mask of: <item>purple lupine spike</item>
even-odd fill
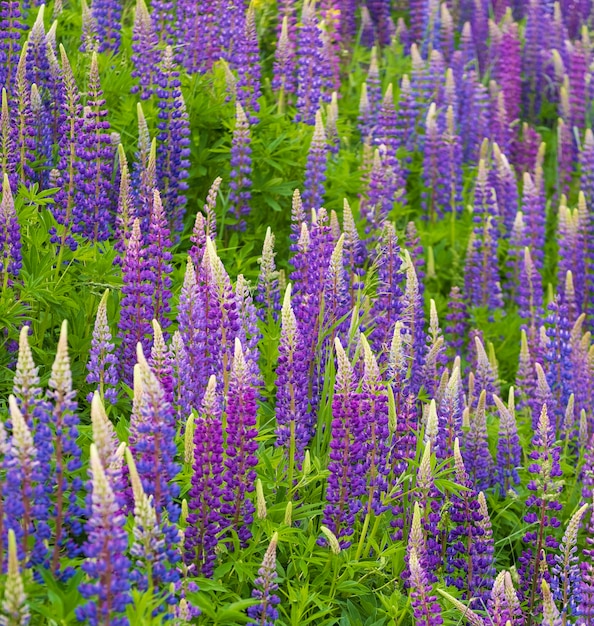
[[[289,475],[291,466],[294,461],[290,448],[294,449],[293,455],[299,461],[303,458],[306,447],[313,433],[313,426],[311,416],[308,410],[308,400],[307,395],[309,367],[308,366],[309,358],[305,353],[305,347],[302,335],[291,304],[291,287],[289,283],[285,291],[281,315],[281,332],[276,384],[277,392],[276,402],[277,434],[276,444],[285,446],[289,448]]]
[[[54,539],[51,560],[51,570],[55,575],[61,568],[62,549],[66,548],[67,553],[72,556],[77,555],[79,548],[72,540],[82,534],[81,510],[77,502],[77,494],[83,485],[78,471],[81,467],[81,453],[77,443],[79,418],[76,412],[77,406],[73,389],[67,341],[67,324],[65,320],[62,324],[56,355],[48,385],[47,397],[51,403],[55,468],[51,478],[53,490],[54,510]],[[67,575],[67,569],[62,574]]]
[[[440,176],[438,191],[439,204],[450,212],[458,214],[462,212],[462,191],[463,187],[462,156],[462,145],[456,128],[453,105],[449,105],[446,111],[446,123],[440,139],[438,165]]]
[[[33,506],[38,491],[36,466],[38,462],[32,434],[14,396],[10,395],[9,400],[10,417],[12,426],[12,437],[4,458],[5,480],[5,486],[2,491],[5,500],[4,511],[6,528],[12,529],[20,543],[20,552],[25,561],[29,563],[29,538],[33,536],[35,545],[39,543],[34,527]],[[39,550],[39,546],[35,546],[35,550]]]
[[[170,352],[172,385],[172,405],[176,413],[177,421],[179,423],[190,413],[193,405],[191,401],[194,397],[193,390],[192,370],[190,368],[188,355],[183,340],[179,331],[175,331],[171,340]]]
[[[438,200],[438,189],[441,179],[439,168],[439,133],[437,123],[437,114],[435,102],[431,102],[426,120],[423,157],[423,176],[425,189],[422,193],[425,216],[423,216],[433,224],[437,217],[443,217],[443,209]]]
[[[495,167],[490,170],[489,175],[490,183],[495,191],[500,215],[507,234],[511,233],[514,221],[518,208],[518,201],[519,201],[516,176],[505,154],[502,153],[498,144],[493,144],[493,152],[495,163]]]
[[[479,598],[485,594],[486,589],[493,580],[488,580],[492,574],[492,563],[486,567],[481,567],[484,555],[485,530],[480,526],[483,521],[478,498],[478,493],[470,477],[465,468],[461,453],[458,438],[454,443],[454,456],[456,483],[466,489],[458,494],[451,496],[449,512],[453,526],[448,534],[446,553],[446,583],[455,587],[462,593],[462,598],[466,600],[473,599],[472,606],[480,603]]]
[[[323,205],[324,187],[324,183],[326,176],[327,146],[326,135],[320,109],[315,113],[315,126],[307,159],[304,184],[304,190],[302,194],[302,198],[305,210],[318,209]]]
[[[142,100],[148,99],[152,94],[155,87],[158,57],[157,53],[158,37],[155,31],[153,21],[147,7],[145,0],[137,0],[132,35],[132,50],[131,61],[133,66],[132,77],[138,79],[138,85],[134,85],[131,89],[132,93],[139,93]]]
[[[91,404],[91,420],[93,441],[97,448],[98,454],[107,475],[115,491],[117,501],[123,506],[125,502],[124,495],[125,490],[122,470],[125,444],[121,444],[115,429],[106,412],[98,391],[93,393]]]
[[[258,445],[256,439],[258,433],[257,426],[257,416],[256,393],[240,340],[235,338],[235,350],[231,367],[226,410],[227,419],[226,430],[226,457],[224,463],[225,470],[223,478],[223,486],[221,513],[224,519],[222,526],[225,531],[233,530],[238,536],[241,543],[245,544],[251,537],[250,526],[253,518],[254,506],[248,495],[253,492],[256,476],[255,467],[258,461],[255,455]]]
[[[91,443],[90,454],[90,472],[92,483],[92,508],[91,515],[86,525],[87,539],[83,549],[86,558],[81,567],[87,576],[87,581],[80,584],[79,590],[87,602],[76,609],[76,619],[92,624],[109,623],[120,626],[130,624],[125,614],[126,606],[132,602],[129,577],[130,562],[126,555],[128,547],[128,535],[124,528],[125,518],[119,510],[115,494],[102,465],[96,446]]]
[[[400,91],[397,114],[396,127],[396,137],[399,146],[406,147],[407,151],[412,151],[414,144],[415,146],[416,136],[417,104],[413,95],[410,81],[408,75],[404,74],[402,78],[400,86]]]
[[[475,388],[479,393],[483,390],[487,392],[486,407],[493,405],[492,396],[493,393],[499,393],[496,363],[494,359],[490,360],[486,352],[482,342],[479,336],[475,336],[474,339],[473,363],[475,380]]]
[[[448,312],[445,317],[447,323],[444,332],[449,347],[454,354],[459,354],[464,347],[465,341],[467,334],[467,311],[463,296],[459,287],[455,285],[451,289],[449,297]]]
[[[452,373],[448,380],[442,397],[439,401],[439,410],[435,412],[435,417],[439,416],[440,425],[437,435],[436,457],[443,459],[449,458],[455,440],[461,437],[462,433],[462,425],[463,417],[462,413],[463,405],[461,398],[462,388],[461,390],[460,371],[459,366],[454,366]],[[430,405],[430,412],[434,407]]]
[[[234,227],[240,230],[245,230],[246,224],[244,218],[250,214],[252,160],[251,155],[251,132],[249,123],[241,103],[236,102],[236,123],[233,135],[231,150],[231,162],[229,203],[231,212],[237,221]]]
[[[455,30],[453,17],[446,3],[442,3],[440,9],[439,40],[439,48],[446,62],[449,62],[452,58],[454,50],[454,36]]]
[[[497,144],[505,153],[509,153],[512,145],[512,130],[509,125],[507,112],[505,106],[505,102],[504,93],[494,81],[490,81],[489,86],[490,97],[489,108],[489,137],[492,142]]]
[[[93,0],[91,7],[91,14],[96,24],[97,28],[96,32],[99,44],[97,50],[99,52],[110,51],[114,53],[118,52],[121,41],[121,30],[122,8],[121,4],[114,0]]]
[[[223,430],[222,426],[220,400],[217,394],[215,376],[211,375],[202,402],[202,407],[194,428],[194,460],[188,506],[190,513],[188,517],[184,545],[186,564],[194,563],[198,574],[212,577],[216,556],[216,548],[218,541],[218,533],[221,527],[221,501],[223,474]]]
[[[494,69],[494,78],[501,87],[505,102],[505,107],[508,117],[508,122],[511,123],[520,118],[521,96],[522,92],[521,77],[521,46],[517,23],[511,20],[503,24],[502,34]]]
[[[353,369],[338,338],[335,338],[335,345],[338,366],[334,393],[332,403],[332,430],[330,442],[330,455],[328,485],[326,493],[327,504],[324,510],[323,524],[329,528],[339,540],[341,549],[350,547],[355,519],[362,506],[361,499],[366,490],[363,468],[365,466],[366,456],[363,439],[362,424],[360,418],[360,399],[357,393]]]
[[[479,505],[478,511],[481,517],[477,524],[480,530],[479,537],[474,546],[474,553],[475,561],[474,576],[471,585],[474,590],[474,594],[477,598],[474,603],[475,608],[484,607],[487,601],[492,588],[496,571],[494,565],[494,556],[495,548],[492,525],[485,496],[483,492],[479,492],[477,498]]]
[[[371,136],[375,130],[373,110],[371,107],[369,100],[367,84],[364,82],[361,87],[361,93],[359,103],[358,128],[363,140]]]
[[[475,71],[471,70],[459,83],[461,92],[459,96],[460,106],[459,114],[460,132],[463,146],[464,162],[476,162],[479,156],[480,146],[484,138],[488,133],[487,113],[488,101],[488,94],[486,89],[479,80]]]
[[[115,153],[109,132],[110,125],[106,118],[105,101],[100,83],[97,54],[93,53],[91,63],[89,77],[87,105],[84,110],[81,134],[76,145],[76,181],[78,188],[72,210],[73,231],[93,241],[104,241],[109,237],[113,211],[111,178],[114,164]]]
[[[374,151],[373,163],[369,177],[368,189],[366,190],[367,198],[363,198],[360,207],[360,212],[365,218],[367,223],[365,230],[368,234],[383,226],[393,208],[394,204],[402,190],[398,190],[394,171],[388,162],[385,152],[385,147],[382,143],[379,148]]]
[[[154,284],[154,277],[147,265],[145,252],[142,248],[139,218],[135,218],[122,268],[123,294],[120,304],[119,336],[122,341],[120,361],[120,375],[123,381],[130,385],[132,381],[133,367],[136,360],[136,345],[139,341],[148,352],[150,348],[151,322],[151,314]]]
[[[37,86],[34,82],[31,86],[30,99],[32,120],[29,139],[34,161],[40,161],[44,163],[52,163],[53,142],[52,132],[54,125],[50,113],[45,106]],[[41,170],[35,166],[32,175],[33,180],[43,187],[49,182],[49,172]]]
[[[154,191],[157,187],[157,142],[155,137],[151,140],[148,127],[141,104],[138,103],[137,111],[138,115],[138,147],[132,172],[133,194],[136,216],[141,219],[141,229],[144,233],[148,230],[151,214],[153,209]]]
[[[520,626],[524,626],[524,618],[519,599],[514,588],[510,572],[503,570],[495,579],[487,604],[489,614],[494,626],[506,626],[511,623]]]
[[[174,601],[169,585],[178,581],[178,572],[175,566],[179,558],[177,544],[180,534],[177,527],[160,520],[155,508],[153,495],[147,495],[135,463],[131,449],[127,448],[125,452],[129,477],[134,501],[133,511],[134,515],[133,540],[129,553],[134,559],[129,577],[132,584],[140,591],[148,591],[161,600],[161,604],[154,613],[162,613],[167,605]],[[170,619],[171,615],[164,615],[164,619]]]
[[[499,430],[497,445],[496,466],[498,473],[498,481],[500,492],[504,495],[521,482],[518,471],[522,461],[522,449],[518,435],[515,412],[514,388],[510,386],[508,405],[507,406],[494,394],[493,399],[498,409],[500,417]]]
[[[582,310],[583,294],[582,282],[586,269],[586,261],[584,253],[585,243],[582,236],[582,232],[587,232],[585,227],[581,232],[579,209],[570,210],[565,204],[563,196],[559,209],[557,238],[559,242],[558,280],[560,300],[566,301],[565,283],[568,272],[577,279],[573,284],[575,300],[573,304],[580,311]]]
[[[28,28],[25,23],[26,17],[23,13],[24,5],[18,0],[5,0],[0,8],[0,85],[7,87],[12,84],[13,76],[13,72],[17,64],[17,60],[20,50],[20,41],[22,33]]]
[[[179,494],[179,486],[174,482],[179,471],[179,467],[176,462],[177,448],[175,441],[176,425],[171,405],[166,401],[164,389],[150,368],[144,356],[140,342],[137,346],[138,366],[138,377],[135,377],[135,394],[139,392],[139,404],[137,412],[133,412],[130,427],[129,448],[137,460],[137,465],[143,488],[147,494],[153,496],[153,503],[159,522],[163,519],[166,512],[169,523],[174,524],[180,515],[179,506],[175,501]],[[171,525],[171,535],[168,540],[175,543],[178,530]],[[137,383],[141,389],[136,389]]]
[[[444,340],[439,323],[435,302],[432,298],[430,301],[430,310],[429,331],[426,337],[426,354],[424,359],[422,376],[423,378],[423,385],[429,397],[435,397],[439,383],[445,364],[445,357]]]
[[[259,604],[252,606],[247,609],[248,618],[255,621],[248,622],[248,626],[274,626],[279,616],[278,609],[275,607],[281,602],[279,596],[275,593],[278,589],[278,585],[275,581],[276,573],[276,551],[279,533],[275,532],[272,537],[266,552],[261,566],[258,571],[258,576],[254,581],[255,588],[252,592],[252,597],[259,600]]]
[[[594,618],[594,565],[593,561],[594,553],[593,549],[594,543],[594,538],[592,532],[594,528],[594,516],[590,515],[587,524],[586,547],[583,551],[583,558],[580,567],[581,581],[579,585],[578,598],[578,612],[585,625]]]
[[[105,290],[98,307],[92,338],[90,356],[87,366],[88,374],[86,378],[86,383],[98,385],[99,397],[115,404],[117,400],[117,385],[119,381],[116,367],[117,359],[114,353],[114,346],[107,316],[107,300],[110,290]],[[91,401],[93,394],[91,391],[86,400]]]
[[[261,74],[259,49],[255,18],[255,11],[252,4],[246,10],[243,31],[239,36],[239,40],[236,44],[236,51],[231,58],[231,67],[238,71],[237,94],[238,101],[248,113],[250,124],[258,121],[257,114],[259,110],[258,98],[261,94]]]
[[[344,266],[343,250],[344,244],[344,234],[341,234],[332,252],[324,278],[323,302],[322,307],[323,312],[322,329],[322,333],[329,329],[331,340],[345,325],[344,321],[349,311],[348,308],[349,299],[348,294],[348,280]]]
[[[394,325],[399,318],[402,310],[402,283],[405,275],[401,270],[402,262],[400,256],[400,248],[394,225],[386,221],[381,237],[377,260],[378,272],[378,284],[376,296],[372,303],[371,316],[374,325],[368,333],[370,342],[376,353],[385,348],[391,339]]]
[[[193,230],[190,240],[193,244],[190,249],[189,254],[195,267],[200,266],[206,245],[206,238],[209,237],[214,241],[217,236],[216,213],[217,194],[218,194],[222,181],[222,177],[217,177],[213,182],[209,190],[206,201],[203,207],[203,213],[197,213]]]
[[[156,319],[152,319],[153,337],[153,342],[150,355],[149,362],[150,367],[163,388],[167,403],[173,404],[173,374],[172,369],[171,354],[166,342],[161,326]]]
[[[14,100],[11,113],[13,113],[13,135],[17,160],[17,171],[19,182],[26,185],[30,179],[35,177],[31,166],[35,156],[32,150],[32,139],[34,135],[34,126],[30,95],[30,87],[26,75],[26,62],[28,43],[24,42],[18,64],[14,82]]]
[[[368,99],[372,117],[372,125],[375,125],[377,118],[377,114],[381,106],[382,98],[382,93],[381,82],[379,72],[377,53],[377,48],[374,46],[371,51],[370,63],[369,65],[366,82]]]
[[[536,268],[540,271],[543,267],[544,253],[545,232],[546,210],[543,183],[538,184],[542,179],[542,172],[537,172],[534,182],[528,173],[524,174],[522,203],[524,218],[526,226],[526,243],[530,248],[533,255]],[[538,166],[537,170],[541,170]]]
[[[527,607],[528,615],[538,615],[542,609],[542,599],[537,589],[541,581],[551,579],[548,572],[543,573],[543,565],[554,566],[554,553],[560,545],[553,533],[560,523],[555,514],[563,508],[558,500],[563,487],[562,472],[559,463],[560,449],[554,442],[555,435],[548,416],[546,403],[542,408],[533,442],[533,448],[529,455],[531,462],[527,470],[533,476],[527,486],[530,493],[526,501],[527,514],[523,517],[525,523],[536,526],[524,535],[523,541],[526,547],[519,559],[520,590]]]
[[[354,307],[357,300],[359,291],[363,288],[362,279],[364,271],[362,267],[367,255],[365,247],[359,236],[351,208],[346,198],[343,200],[343,229],[345,237],[344,244],[345,266],[349,286],[350,300],[350,307]]]
[[[475,189],[473,217],[474,229],[469,241],[465,266],[465,293],[469,303],[474,306],[494,308],[502,307],[502,298],[497,257],[498,235],[496,218],[498,211],[494,190],[488,183],[485,163],[482,158],[479,162],[479,169]]]
[[[280,293],[278,281],[278,274],[274,259],[276,254],[274,251],[275,238],[269,226],[266,232],[263,246],[262,255],[259,260],[260,266],[256,299],[262,306],[258,308],[258,315],[263,322],[272,319],[276,321],[278,318],[280,310]]]
[[[579,158],[580,162],[580,186],[585,195],[586,199],[590,205],[594,200],[594,134],[591,128],[586,129],[585,136]]]
[[[21,238],[20,226],[16,212],[8,175],[5,173],[3,178],[2,191],[2,199],[0,203],[0,261],[2,272],[2,283],[4,286],[12,284],[17,278],[22,267]]]
[[[315,113],[319,109],[321,97],[323,61],[323,43],[320,30],[317,21],[315,6],[313,1],[308,1],[303,4],[301,23],[298,30],[297,47],[297,97],[295,121],[302,121],[312,126],[315,122]]]
[[[116,242],[113,247],[121,254],[126,251],[130,237],[133,221],[136,217],[136,209],[131,186],[130,174],[126,157],[122,144],[118,144],[118,158],[120,170],[119,187],[119,191],[115,222],[115,234]],[[121,265],[122,258],[118,255],[116,262]]]
[[[576,41],[569,56],[569,65],[568,69],[569,85],[569,102],[571,114],[569,122],[571,127],[584,128],[585,124],[586,82],[587,66],[585,52],[580,41]]]
[[[81,0],[82,26],[81,41],[80,52],[92,53],[97,52],[99,45],[98,35],[97,33],[98,27],[97,22],[88,6],[87,0]]]
[[[381,378],[379,367],[365,336],[361,334],[360,338],[363,348],[364,371],[363,375],[361,397],[361,411],[366,417],[365,434],[368,472],[367,497],[367,514],[371,515],[372,510],[377,517],[389,508],[385,502],[388,491],[388,476],[390,472],[389,453],[390,432],[389,427],[389,403],[386,385]]]
[[[330,102],[326,108],[326,133],[329,150],[334,157],[339,153],[340,147],[340,139],[338,127],[339,112],[338,107],[338,93],[333,90]]]
[[[524,106],[529,117],[533,118],[539,113],[541,102],[541,95],[544,91],[543,86],[543,62],[545,57],[542,53],[543,42],[548,40],[546,16],[536,0],[530,0],[528,6],[524,38],[525,38],[522,67],[523,79],[523,94]]]
[[[176,236],[183,231],[183,221],[187,199],[185,193],[187,186],[186,180],[188,175],[190,148],[190,134],[189,121],[179,79],[179,70],[175,67],[172,47],[168,45],[164,52],[155,78],[158,112],[157,174],[158,184],[170,230]]]
[[[480,394],[476,408],[470,412],[470,427],[468,431],[464,436],[464,454],[465,464],[467,468],[473,484],[477,490],[484,490],[489,488],[493,482],[494,463],[489,450],[485,410],[486,404],[487,392],[483,389]]]
[[[292,38],[289,31],[294,28],[293,24],[289,25],[289,16],[285,15],[282,19],[282,24],[275,53],[275,61],[273,71],[273,75],[272,88],[278,92],[278,103],[279,111],[284,112],[285,104],[288,95],[294,94],[296,90],[296,73],[295,52],[294,37]]]
[[[425,29],[428,16],[428,0],[413,0],[410,5],[410,19],[409,38],[411,42],[418,42],[422,40]]]
[[[167,317],[171,309],[170,305],[172,281],[171,277],[172,267],[172,260],[170,232],[159,192],[155,188],[148,234],[146,254],[146,270],[152,273],[154,277],[152,299],[152,318],[158,321],[161,327],[166,329],[172,321]]]
[[[19,177],[17,173],[18,165],[18,156],[15,144],[14,139],[6,89],[2,87],[2,98],[0,116],[0,174],[3,176],[8,175],[13,192],[17,191]]]
[[[260,353],[258,347],[259,342],[262,336],[258,326],[258,318],[256,306],[254,304],[251,288],[249,283],[241,273],[237,277],[235,288],[235,300],[237,309],[238,323],[237,335],[244,347],[244,354],[253,379],[253,385],[257,387],[262,386],[262,381],[259,374],[258,361]]]

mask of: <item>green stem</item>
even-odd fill
[[[290,437],[288,474],[288,485],[287,492],[291,493],[293,489],[294,464],[295,458],[296,439],[295,430],[295,420],[291,420],[290,425]]]

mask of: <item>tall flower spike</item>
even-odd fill
[[[263,306],[258,308],[258,315],[262,321],[266,322],[270,317],[276,321],[280,310],[280,292],[278,282],[278,274],[275,263],[275,254],[274,250],[275,238],[269,226],[266,232],[263,246],[261,259],[259,259],[260,267],[256,297],[254,299]]]
[[[19,407],[28,425],[31,427],[35,409],[40,403],[41,389],[38,368],[35,364],[28,339],[29,330],[29,326],[23,326],[20,332],[19,339],[19,348],[13,384],[13,393],[18,401]]]
[[[493,481],[493,460],[489,451],[486,418],[486,404],[487,392],[483,389],[480,394],[476,408],[470,412],[470,427],[464,438],[464,456],[466,465],[473,484],[478,490],[484,490],[490,487]]]
[[[97,35],[99,43],[97,51],[102,52],[109,51],[117,53],[119,49],[121,38],[121,29],[122,7],[119,2],[112,0],[93,0],[91,8],[91,14],[97,26]]]
[[[5,173],[3,177],[2,190],[2,199],[0,203],[0,260],[2,272],[2,285],[6,286],[12,284],[17,277],[22,267],[21,236],[19,221],[16,212],[8,175]]]
[[[255,587],[252,593],[252,597],[259,600],[259,604],[252,606],[247,609],[248,617],[254,621],[249,622],[247,626],[270,626],[274,625],[279,616],[276,606],[280,603],[280,599],[276,592],[279,584],[275,583],[276,569],[276,551],[278,540],[278,533],[275,532],[271,539],[260,568],[258,571],[258,576],[254,581]]]
[[[138,85],[134,85],[131,89],[132,93],[140,93],[140,97],[144,100],[149,98],[155,89],[156,70],[158,61],[157,52],[158,39],[151,16],[144,0],[137,0],[132,33],[132,52],[131,59],[133,66],[132,77],[138,78]]]
[[[230,210],[236,221],[234,227],[240,230],[244,230],[246,226],[244,218],[250,214],[252,160],[251,155],[251,132],[249,123],[241,103],[236,102],[236,123],[233,135],[231,149],[231,163],[229,204]]]
[[[441,609],[436,597],[433,593],[432,585],[429,583],[426,572],[420,562],[416,549],[413,548],[410,553],[409,560],[411,596],[415,623],[424,626],[438,626],[443,624]]]
[[[258,99],[261,94],[261,79],[260,56],[256,26],[254,5],[250,4],[245,12],[243,31],[239,36],[236,53],[231,58],[234,69],[238,71],[237,94],[237,99],[248,113],[251,123],[256,123],[259,106]]]
[[[507,494],[509,490],[519,483],[520,479],[517,468],[520,466],[522,458],[522,450],[518,434],[515,415],[514,398],[514,388],[510,386],[508,407],[501,401],[498,396],[494,395],[493,399],[498,409],[500,417],[496,464],[498,471],[498,483],[502,494]]]
[[[79,587],[81,594],[88,602],[76,608],[76,618],[91,623],[125,623],[125,619],[122,615],[132,600],[130,592],[129,574],[130,562],[126,555],[128,547],[128,536],[124,529],[125,517],[119,512],[115,494],[103,467],[96,446],[91,443],[90,456],[90,472],[92,479],[92,509],[90,518],[86,525],[87,539],[84,548],[86,559],[82,566],[89,582],[82,583]]]
[[[316,8],[313,0],[308,0],[303,4],[302,15],[297,40],[297,114],[294,119],[311,125],[315,124],[315,114],[320,105],[322,84],[322,76],[324,61],[324,45],[322,39],[322,34],[317,22]]]
[[[10,626],[25,625],[29,623],[30,615],[23,580],[19,568],[19,560],[18,556],[17,543],[14,530],[8,529],[8,559],[7,576],[4,591],[4,598],[2,604],[2,614],[3,622]]]
[[[307,158],[304,185],[304,190],[302,196],[303,202],[306,210],[313,209],[318,210],[323,204],[323,199],[325,191],[324,186],[326,175],[327,151],[327,144],[326,135],[322,118],[321,108],[315,113],[315,125],[310,147]]]
[[[294,94],[296,87],[295,81],[296,75],[294,41],[290,38],[289,30],[293,25],[289,26],[288,16],[286,15],[282,18],[281,29],[275,53],[275,59],[273,73],[272,88],[278,92],[278,104],[279,110],[283,113],[287,94]]]
[[[119,381],[116,368],[117,359],[114,353],[114,346],[107,316],[107,300],[110,290],[106,290],[102,297],[97,310],[91,345],[90,358],[87,364],[88,374],[85,381],[90,384],[96,384],[101,398],[113,403],[117,401],[117,385]],[[92,391],[87,398],[89,402],[93,395]]]

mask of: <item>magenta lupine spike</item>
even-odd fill
[[[75,609],[77,619],[91,623],[128,624],[127,618],[123,617],[127,605],[132,602],[129,578],[130,562],[126,555],[128,547],[128,535],[124,528],[125,518],[121,513],[112,486],[109,481],[95,445],[91,443],[90,454],[90,472],[92,483],[92,508],[91,515],[86,525],[87,539],[83,548],[86,559],[81,567],[88,577],[79,587],[81,595],[88,601]]]
[[[194,427],[194,459],[188,505],[189,512],[184,543],[184,557],[187,564],[195,564],[197,574],[212,576],[216,554],[215,550],[218,542],[218,533],[221,528],[221,498],[224,466],[223,439],[220,400],[217,394],[215,375],[209,379],[199,414]]]
[[[272,88],[278,92],[278,102],[279,110],[283,111],[288,94],[295,94],[296,88],[295,44],[294,39],[290,34],[290,29],[294,29],[295,25],[289,22],[289,18],[286,14],[282,19],[282,24],[275,53],[275,59],[273,73]]]
[[[142,99],[148,99],[152,94],[155,87],[156,71],[158,59],[157,53],[158,37],[155,30],[152,18],[147,8],[145,0],[137,0],[132,35],[132,51],[131,60],[134,67],[131,76],[138,79],[138,85],[134,85],[131,89],[132,93],[139,93]]]
[[[79,547],[72,541],[82,533],[81,510],[77,502],[77,495],[83,484],[77,472],[81,467],[81,453],[77,442],[79,421],[75,392],[72,388],[72,378],[67,341],[67,324],[65,320],[62,325],[56,355],[48,385],[47,397],[51,403],[53,442],[55,467],[50,478],[53,491],[54,536],[53,549],[51,557],[51,569],[54,574],[59,572],[62,565],[60,561],[64,547],[71,556],[78,554]]]
[[[133,376],[133,367],[136,360],[136,345],[139,341],[148,352],[150,348],[151,323],[152,317],[151,312],[154,287],[154,277],[152,271],[147,267],[146,254],[142,247],[139,218],[135,218],[122,268],[123,296],[120,305],[119,337],[122,340],[120,362],[120,375],[123,381],[130,386]]]
[[[322,74],[324,61],[323,56],[323,43],[313,0],[304,1],[297,41],[297,100],[296,104],[297,112],[294,120],[313,125],[315,121],[315,114],[320,105],[322,84]]]
[[[355,519],[362,506],[361,500],[366,490],[365,478],[366,454],[364,443],[364,424],[360,417],[360,399],[356,389],[356,382],[353,369],[338,338],[335,338],[335,346],[338,366],[332,405],[332,430],[330,442],[330,455],[328,483],[326,494],[327,505],[324,510],[323,522],[334,534],[339,539],[341,549],[350,547]]]
[[[117,385],[119,381],[116,367],[117,359],[114,353],[114,346],[107,316],[107,300],[110,290],[105,290],[98,307],[91,344],[90,358],[87,367],[88,373],[86,379],[87,383],[97,385],[101,399],[114,404],[117,400]],[[87,398],[89,402],[93,395],[92,391]]]
[[[250,213],[252,161],[251,154],[251,131],[249,123],[241,103],[236,102],[236,122],[233,134],[231,149],[231,161],[229,204],[230,210],[236,221],[233,227],[240,230],[245,230],[246,224],[245,219]]]
[[[146,259],[146,269],[152,273],[154,278],[153,287],[152,318],[158,321],[161,327],[165,329],[170,325],[171,321],[168,316],[171,309],[170,305],[172,281],[171,277],[172,267],[172,255],[171,251],[172,245],[168,223],[163,208],[159,192],[155,188],[147,240]]]
[[[78,187],[72,211],[73,231],[93,241],[104,241],[109,237],[113,210],[113,197],[111,180],[114,164],[115,152],[109,132],[110,125],[106,118],[105,102],[99,76],[97,54],[93,53],[91,62],[88,87],[87,104],[83,112],[82,136],[77,138],[76,150],[75,181]]]
[[[240,340],[236,337],[234,355],[231,367],[226,410],[226,450],[221,512],[224,518],[222,525],[225,531],[234,530],[243,546],[251,537],[250,527],[255,507],[248,495],[254,491],[256,475],[255,468],[257,461],[255,454],[258,447],[256,439],[258,433],[257,426],[257,416],[256,393]]]
[[[497,445],[496,466],[498,474],[498,482],[500,491],[504,496],[520,482],[518,471],[522,461],[522,449],[517,429],[515,410],[514,388],[510,386],[509,401],[507,406],[495,395],[493,399],[498,409],[500,418],[499,427],[499,433]]]
[[[502,36],[494,68],[494,78],[500,86],[505,100],[505,107],[508,117],[508,122],[511,123],[520,118],[521,96],[522,92],[521,77],[521,46],[517,23],[510,20],[503,25]]]
[[[168,45],[162,55],[155,81],[156,85],[155,92],[158,98],[157,105],[159,110],[157,116],[159,120],[158,124],[157,167],[158,187],[161,193],[164,208],[172,233],[178,234],[183,231],[183,221],[187,199],[186,195],[190,149],[190,132],[188,115],[181,90],[180,73],[174,63],[173,49]]]
[[[276,606],[281,602],[279,596],[275,593],[278,589],[278,585],[275,581],[276,575],[276,551],[278,539],[278,533],[274,532],[266,552],[261,566],[258,571],[258,576],[254,581],[255,588],[252,592],[252,597],[259,600],[259,604],[247,608],[247,613],[250,619],[255,620],[248,623],[248,626],[274,626],[279,616]]]
[[[317,210],[323,205],[324,187],[324,182],[326,177],[327,145],[326,135],[320,109],[315,113],[315,126],[306,163],[305,178],[302,199],[306,210],[314,209]]]
[[[493,482],[493,476],[494,464],[489,450],[485,409],[486,405],[487,392],[484,389],[480,394],[476,408],[470,410],[470,427],[468,431],[464,436],[464,457],[467,468],[473,484],[477,490],[484,490],[489,488]]]
[[[258,98],[261,94],[261,78],[260,57],[255,17],[255,10],[251,4],[245,13],[243,32],[239,36],[239,40],[236,44],[237,48],[230,60],[232,68],[238,71],[237,94],[238,101],[248,113],[251,124],[258,122],[257,114],[259,110]]]
[[[528,615],[538,615],[542,610],[542,598],[538,591],[541,581],[550,579],[549,572],[543,570],[543,565],[554,566],[554,553],[560,545],[553,533],[560,523],[556,516],[562,507],[558,500],[563,487],[562,474],[559,463],[560,450],[554,441],[555,435],[548,416],[546,403],[542,408],[529,459],[533,462],[527,467],[532,477],[527,486],[530,493],[526,501],[527,512],[523,520],[531,526],[531,530],[525,534],[523,540],[526,547],[519,559],[520,589],[528,611]]]

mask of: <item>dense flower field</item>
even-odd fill
[[[59,0],[32,7],[30,0],[0,0],[0,595],[0,624],[99,625],[217,624],[348,626],[469,624],[473,626],[594,626],[594,326],[594,136],[591,129],[594,95],[594,9],[588,0],[302,0],[152,0],[91,0]]]

